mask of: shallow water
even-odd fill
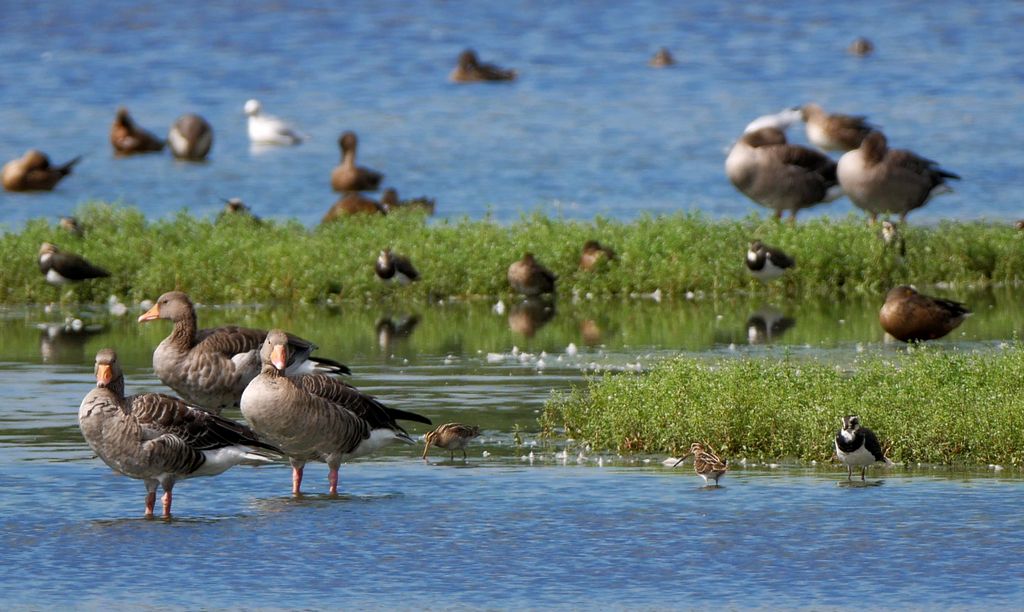
[[[415,8],[389,0],[332,9],[273,2],[223,3],[144,3],[112,10],[94,0],[22,4],[8,9],[0,26],[0,58],[5,76],[0,86],[0,159],[11,159],[30,147],[42,148],[58,161],[86,154],[73,176],[51,194],[0,194],[0,221],[16,226],[28,217],[62,215],[90,199],[121,200],[159,218],[183,207],[208,215],[221,208],[220,197],[240,196],[262,215],[315,223],[335,199],[328,178],[338,156],[336,138],[346,128],[360,133],[360,163],[386,173],[386,183],[409,197],[425,194],[438,198],[439,216],[510,219],[535,208],[577,219],[696,209],[721,217],[761,210],[736,192],[723,175],[724,150],[753,117],[814,100],[835,111],[865,115],[884,128],[892,143],[937,160],[965,178],[952,194],[911,215],[915,223],[947,218],[1019,217],[1021,157],[1004,154],[1002,143],[1020,142],[1024,80],[1022,71],[1024,6],[1016,3],[898,2],[829,4],[632,2],[628,3],[428,3]],[[174,164],[167,154],[114,160],[106,137],[115,107],[127,105],[141,125],[163,135],[176,116],[193,111],[206,116],[216,131],[209,164]],[[290,119],[313,138],[295,149],[250,150],[242,106],[247,98],[260,97],[267,112]],[[520,81],[502,85],[454,85],[445,80],[460,50],[475,46],[483,59],[519,69]],[[646,62],[659,46],[669,46],[681,63],[671,69],[651,70]],[[844,49],[859,34],[874,40],[876,54],[858,59]],[[843,200],[806,214],[846,215],[853,207]]]
[[[1019,514],[1024,492],[1017,470],[954,472],[939,468],[871,470],[868,486],[847,486],[843,469],[825,465],[737,466],[716,489],[705,489],[688,464],[675,470],[659,465],[663,457],[624,457],[547,444],[537,436],[537,415],[552,389],[566,389],[593,368],[640,368],[669,354],[803,355],[836,361],[853,360],[859,351],[899,351],[883,343],[872,318],[878,305],[854,300],[839,304],[802,304],[791,313],[797,322],[770,345],[746,345],[745,321],[754,303],[566,304],[529,339],[484,304],[422,307],[419,322],[406,336],[381,344],[376,310],[202,308],[199,324],[284,325],[320,342],[321,352],[352,365],[352,382],[391,405],[423,413],[438,423],[455,420],[482,425],[483,433],[464,461],[435,448],[424,465],[418,447],[400,447],[341,467],[341,496],[326,498],[326,467],[309,466],[302,500],[290,498],[288,467],[236,468],[221,476],[178,483],[172,521],[142,519],[143,485],[116,475],[93,457],[77,429],[76,407],[92,385],[91,358],[103,345],[117,347],[124,362],[128,391],[165,391],[149,369],[151,348],[169,331],[164,321],[140,326],[131,318],[84,317],[102,330],[74,340],[37,329],[37,323],[60,318],[36,309],[0,310],[0,552],[3,601],[14,607],[168,605],[194,607],[498,608],[693,607],[728,603],[737,607],[859,607],[863,596],[879,607],[965,606],[990,608],[1024,603],[1020,585],[1006,578],[1024,571],[1024,521]],[[980,294],[969,301],[999,304],[964,323],[964,335],[937,344],[937,350],[994,350],[1020,326],[1020,302],[1013,294]],[[585,344],[578,321],[600,320],[601,343]],[[693,330],[721,325],[714,333]]]

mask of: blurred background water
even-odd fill
[[[941,197],[910,217],[917,223],[952,218],[1015,219],[1019,214],[1021,114],[1024,103],[1024,6],[1020,3],[901,2],[853,3],[606,2],[566,3],[351,2],[342,6],[279,2],[143,2],[117,6],[90,0],[9,5],[0,24],[0,158],[11,159],[36,146],[59,162],[82,153],[87,158],[53,194],[0,194],[0,223],[68,213],[79,203],[94,199],[122,201],[158,218],[184,207],[202,215],[220,209],[219,197],[242,197],[258,214],[315,223],[335,199],[328,177],[339,156],[336,140],[343,129],[360,134],[359,162],[386,173],[385,183],[406,197],[426,194],[438,199],[438,215],[513,219],[535,209],[572,218],[614,217],[697,209],[714,216],[734,216],[762,210],[733,189],[722,172],[725,150],[753,117],[815,100],[831,111],[866,115],[887,132],[891,145],[911,149],[964,176],[953,195]],[[163,136],[178,115],[198,111],[214,125],[215,141],[209,164],[175,164],[168,153],[115,160],[106,136],[116,108],[126,104],[139,124]],[[262,100],[265,111],[293,122],[312,139],[296,148],[256,151],[249,146],[242,106],[251,96]],[[519,70],[515,83],[456,85],[446,80],[460,50],[475,47],[482,59]],[[668,69],[651,69],[646,62],[660,45],[670,48],[680,63]],[[853,57],[845,48],[861,34],[873,40],[877,50],[868,57]],[[845,215],[854,208],[845,199],[804,214]],[[792,140],[807,142],[798,128]]]

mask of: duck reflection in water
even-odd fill
[[[535,336],[536,331],[553,319],[556,313],[554,301],[532,296],[511,307],[508,318],[509,329],[528,338]]]
[[[40,331],[40,355],[44,363],[77,364],[85,362],[86,358],[85,346],[88,340],[94,335],[103,331],[103,324],[85,324],[79,319],[69,317],[64,323],[40,323],[36,326]]]
[[[389,352],[396,343],[408,339],[421,319],[416,313],[410,315],[394,318],[389,315],[381,317],[377,322],[375,327],[379,346],[384,351]]]
[[[795,325],[795,319],[785,315],[774,306],[763,306],[750,315],[746,323],[748,344],[757,345],[770,343],[778,339],[789,329]]]

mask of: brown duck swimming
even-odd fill
[[[450,74],[450,80],[457,83],[492,81],[505,81],[514,80],[517,76],[517,72],[512,69],[504,69],[494,65],[480,62],[474,50],[466,49],[460,54],[457,65]]]
[[[128,155],[162,151],[165,143],[154,135],[138,126],[133,120],[125,107],[118,107],[110,132],[110,141],[117,155]]]
[[[0,173],[4,190],[15,192],[30,191],[48,191],[53,189],[62,179],[70,174],[74,166],[82,159],[80,155],[61,165],[56,166],[52,165],[48,157],[40,151],[35,149],[30,149],[20,158],[7,162]]]
[[[366,168],[357,166],[355,161],[357,152],[358,140],[356,134],[351,131],[346,131],[339,138],[339,145],[342,155],[340,164],[333,170],[331,178],[332,188],[336,191],[343,192],[366,191],[374,191],[378,189],[383,178],[382,173]]]
[[[912,286],[904,285],[890,289],[878,316],[882,328],[893,337],[904,342],[929,340],[941,338],[960,325],[971,312],[965,305],[954,301],[928,296],[920,293]]]

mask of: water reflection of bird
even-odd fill
[[[424,450],[422,458],[427,459],[431,445],[450,451],[450,460],[454,460],[454,451],[462,450],[464,461],[467,457],[466,448],[470,440],[480,435],[480,428],[459,423],[447,423],[441,425],[424,436]]]
[[[528,338],[534,336],[537,331],[551,320],[556,315],[555,303],[538,297],[532,297],[512,306],[509,312],[508,319],[509,328],[514,332],[518,333]]]
[[[170,516],[175,481],[192,477],[217,475],[236,465],[271,463],[284,457],[280,450],[260,440],[250,428],[225,418],[219,417],[188,406],[183,400],[154,392],[124,397],[124,378],[115,352],[109,348],[97,352],[95,364],[96,387],[85,396],[79,410],[79,424],[84,438],[96,454],[116,472],[144,481],[147,490],[145,516],[153,516],[158,486],[163,488],[163,516]]]
[[[514,80],[517,76],[517,72],[512,69],[504,69],[492,64],[480,62],[475,51],[471,49],[466,49],[459,56],[457,65],[449,75],[450,80],[458,83],[492,81],[505,81]]]
[[[507,271],[507,280],[513,291],[526,296],[535,296],[547,293],[553,293],[557,276],[537,261],[532,253],[526,252],[521,259],[510,264]]]
[[[795,319],[786,316],[776,308],[770,306],[759,309],[750,315],[746,323],[748,342],[752,345],[766,344],[781,337],[783,333],[795,325]]]
[[[99,333],[104,329],[102,324],[84,324],[81,319],[69,317],[62,323],[41,323],[36,326],[40,331],[40,355],[43,362],[48,363],[70,363],[79,364],[85,361],[85,347],[90,337]]]
[[[585,319],[580,322],[580,333],[584,343],[589,346],[595,346],[600,344],[603,340],[603,331],[599,323],[593,319]]]
[[[694,456],[694,471],[704,479],[705,485],[707,485],[709,479],[714,480],[714,486],[718,486],[718,481],[726,472],[728,468],[728,462],[723,460],[706,445],[698,442],[691,443],[690,451],[672,466],[675,467],[682,463],[688,458]]]
[[[932,297],[920,293],[913,286],[903,285],[891,289],[887,294],[879,315],[880,326],[890,335],[904,342],[929,340],[941,338],[960,325],[972,313],[964,304],[950,300]]]
[[[240,402],[240,410],[256,432],[271,442],[278,444],[289,457],[293,470],[292,489],[293,495],[301,495],[301,484],[305,464],[310,461],[322,461],[328,464],[329,495],[337,495],[339,466],[346,460],[370,454],[395,442],[416,444],[396,420],[409,420],[430,425],[430,419],[417,414],[389,407],[337,378],[321,374],[285,375],[291,343],[287,334],[280,330],[270,330],[260,350],[261,372],[245,389]]]
[[[763,282],[768,282],[780,277],[786,270],[795,267],[795,260],[779,248],[766,245],[759,240],[755,240],[750,243],[746,257],[746,265],[751,275]]]
[[[418,315],[414,314],[396,319],[389,317],[383,317],[377,321],[375,328],[379,345],[382,350],[389,351],[394,343],[400,340],[405,340],[410,336],[418,324],[420,319]]]
[[[852,480],[852,472],[854,467],[861,467],[861,481],[865,480],[866,468],[878,462],[883,462],[888,466],[893,466],[892,462],[885,456],[877,437],[871,430],[861,426],[859,416],[851,415],[842,418],[843,426],[835,438],[835,448],[838,459],[848,468],[848,480]]]

